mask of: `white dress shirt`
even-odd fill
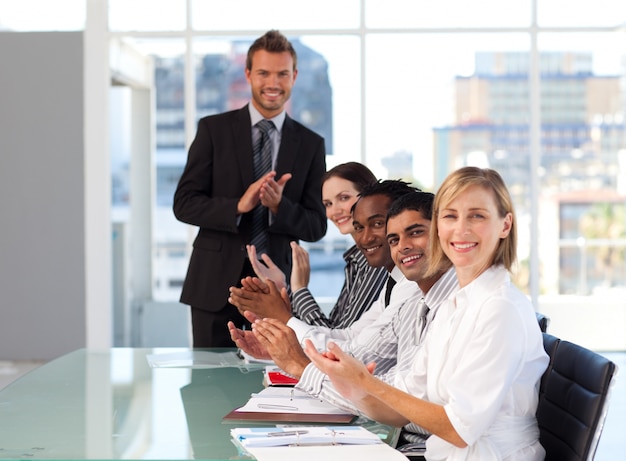
[[[348,350],[365,343],[380,329],[380,325],[389,322],[398,308],[419,290],[416,284],[406,279],[400,270],[396,266],[389,275],[397,281],[393,288],[389,305],[385,306],[384,300],[385,286],[381,291],[378,298],[365,313],[349,327],[341,329],[334,329],[322,326],[314,326],[307,324],[293,316],[287,323],[295,332],[300,342],[303,346],[306,339],[310,339],[318,350],[325,351],[327,342],[331,340]]]
[[[389,272],[383,267],[371,267],[362,251],[355,244],[342,255],[346,264],[344,269],[345,279],[336,303],[327,317],[307,287],[302,288],[292,293],[292,312],[294,316],[306,323],[312,325],[326,326],[332,328],[347,328],[362,316],[371,306],[378,297],[389,276]]]
[[[528,298],[511,283],[509,273],[501,266],[489,268],[470,284],[460,289],[441,306],[409,373],[396,374],[395,386],[413,395],[443,406],[451,424],[469,447],[459,448],[434,435],[428,437],[426,456],[427,460],[534,461],[544,460],[545,452],[538,441],[539,433],[535,416],[538,400],[539,381],[548,364],[534,310]]]
[[[392,385],[396,374],[410,370],[430,324],[437,314],[439,307],[458,287],[455,270],[451,268],[435,283],[425,295],[419,290],[400,307],[388,323],[380,325],[380,329],[377,334],[372,336],[368,342],[355,348],[350,352],[363,363],[376,362],[375,374],[378,378]],[[328,377],[313,364],[309,364],[305,369],[297,387],[313,395],[355,414],[359,414],[359,410],[347,399],[337,392]],[[424,304],[430,308],[424,326],[419,316],[419,307]],[[414,432],[425,432],[420,428],[411,426],[408,429]],[[422,325],[424,329],[421,336],[417,333],[422,332]]]

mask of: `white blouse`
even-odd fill
[[[544,350],[542,337],[532,305],[526,296],[511,283],[509,272],[500,265],[487,270],[471,283],[459,290],[441,306],[410,371],[396,377],[395,386],[413,395],[444,406],[447,415],[455,429],[468,446],[461,449],[433,435],[427,441],[426,457],[429,461],[440,460],[456,461],[469,460],[489,461],[494,460],[514,460],[537,461],[545,459],[545,452],[538,441],[539,433],[535,416],[538,400],[539,381],[548,364],[548,357]]]

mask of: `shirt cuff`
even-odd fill
[[[313,363],[309,363],[305,368],[299,381],[295,387],[315,397],[318,397],[322,390],[323,383],[326,375],[317,368]]]
[[[286,325],[292,329],[295,333],[300,343],[302,343],[308,332],[314,328],[310,325],[295,317],[291,317],[288,321]]]
[[[308,291],[308,289],[307,287],[303,287],[293,292],[293,295],[294,299],[299,298],[300,296],[300,294],[305,293],[303,292]]]

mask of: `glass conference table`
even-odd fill
[[[146,349],[115,348],[102,352],[81,349],[58,358],[28,373],[0,391],[0,459],[185,459],[225,460],[254,459],[239,450],[229,435],[232,427],[249,427],[263,423],[222,421],[223,416],[246,403],[252,393],[263,389],[262,365],[241,366],[223,365],[209,368],[196,363],[170,362],[159,358],[190,356],[197,353],[226,354],[234,355],[234,350]],[[397,431],[361,417],[352,423],[364,425],[390,444],[396,444]]]

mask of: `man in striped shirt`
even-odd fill
[[[392,278],[399,280],[404,278],[399,270],[393,273],[393,265],[385,248],[380,252],[365,251],[363,246],[358,243],[364,239],[357,237],[355,228],[352,234],[356,244],[342,255],[346,263],[344,284],[335,305],[327,316],[306,286],[294,290],[291,296],[291,313],[295,319],[301,320],[303,324],[323,326],[334,329],[341,329],[349,327],[365,313],[379,297],[383,301],[385,306],[389,304],[392,284],[386,284],[390,274],[387,265],[392,268]],[[402,195],[416,190],[407,183],[396,180],[383,180],[363,185],[357,196],[357,201],[374,195],[388,198],[389,204]],[[254,269],[260,280],[270,279],[280,288],[286,286],[285,274],[266,256],[261,256],[266,266],[257,261],[256,252],[253,246],[248,246],[248,252]],[[270,300],[246,308],[266,317],[287,319],[280,316],[281,311],[276,311],[275,303]],[[307,253],[294,242],[292,242],[292,254],[294,273],[301,264],[308,265],[308,254],[305,263],[302,255]],[[385,297],[380,297],[380,293],[384,289]],[[350,215],[354,212],[351,208]],[[354,225],[353,219],[350,226]]]
[[[319,325],[310,325],[294,316],[290,308],[286,290],[282,290],[282,298],[273,282],[268,281],[269,294],[255,287],[250,278],[242,282],[243,288],[232,287],[230,301],[242,311],[248,311],[243,314],[253,322],[257,316],[276,319],[297,335],[296,342],[303,343],[306,338],[325,346],[327,339],[332,339],[340,344],[351,341],[357,344],[364,344],[370,336],[378,331],[377,322],[383,322],[382,318],[391,319],[395,310],[418,291],[416,284],[407,280],[391,258],[385,232],[387,213],[392,202],[401,196],[414,193],[416,189],[401,181],[387,180],[373,184],[366,190],[353,207],[353,221],[356,243],[367,259],[369,265],[373,267],[384,267],[390,272],[390,277],[386,285],[390,290],[383,289],[379,297],[365,313],[348,328],[331,328]],[[253,332],[237,330],[230,323],[231,336],[242,350],[258,358],[270,358],[268,352],[257,344]],[[298,344],[297,348],[303,356],[302,348]]]
[[[437,275],[428,279],[424,277],[428,264],[426,253],[429,243],[429,233],[432,211],[433,193],[415,192],[397,199],[389,209],[386,232],[394,264],[419,288],[411,297],[394,309],[391,317],[382,314],[371,328],[376,330],[376,334],[371,334],[363,341],[349,341],[342,344],[342,348],[348,351],[365,363],[376,362],[375,374],[388,382],[393,382],[395,373],[409,367],[440,304],[458,288],[454,269],[443,266]],[[329,380],[312,364],[302,349],[294,333],[282,323],[274,319],[263,319],[254,324],[255,336],[271,357],[283,370],[299,378],[298,388],[356,413],[356,408],[335,391]],[[325,343],[314,342],[319,349],[325,349]],[[246,346],[245,341],[238,341],[238,346]]]
[[[431,279],[423,279],[428,263],[426,256],[429,240],[432,200],[427,208],[422,208],[417,193],[398,199],[393,205],[389,212],[387,224],[387,237],[394,262],[403,272],[407,279],[412,280],[420,286],[420,292],[398,310],[391,321],[380,328],[379,334],[369,340],[366,344],[352,348],[349,352],[364,363],[376,363],[374,373],[382,380],[392,385],[396,376],[411,368],[416,352],[421,345],[431,322],[434,318],[440,305],[459,288],[454,268],[450,266],[442,267],[439,273]],[[300,380],[296,387],[355,414],[360,413],[352,403],[337,392],[328,378],[314,364],[308,364],[302,371],[298,366],[286,372],[300,372],[298,376]],[[419,428],[411,424],[406,428],[411,432],[424,432]],[[286,361],[278,366],[292,368]]]

